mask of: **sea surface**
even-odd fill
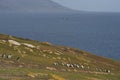
[[[6,14],[0,13],[0,33],[8,34],[20,37],[28,38],[30,39],[53,43],[53,44],[67,46],[74,47],[80,49],[85,50],[92,53],[102,56],[114,59],[120,60],[120,14],[118,13],[93,13],[89,14],[85,13],[79,14],[22,14],[17,14],[19,13],[13,14],[12,13]]]

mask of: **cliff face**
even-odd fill
[[[0,11],[13,11],[17,12],[15,11],[22,12],[66,12],[73,11],[56,3],[50,0],[0,0]]]

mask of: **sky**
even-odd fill
[[[89,11],[104,12],[120,12],[120,0],[51,0],[54,1],[66,7],[67,7],[78,10]]]

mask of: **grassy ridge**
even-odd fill
[[[105,58],[97,56],[87,52],[81,50],[68,47],[58,46],[52,44],[47,42],[40,42],[32,40],[19,38],[12,36],[1,34],[0,35],[0,80],[119,80],[120,78],[120,62]]]

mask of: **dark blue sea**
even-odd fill
[[[88,13],[76,14],[22,14],[11,14],[13,13],[7,14],[2,14],[1,12],[0,17],[0,33],[8,34],[20,37],[29,38],[35,40],[43,41],[47,41],[57,45],[60,45],[73,47],[88,51],[89,52],[102,56],[114,59],[120,60],[120,14],[118,13],[94,13],[86,14]]]

